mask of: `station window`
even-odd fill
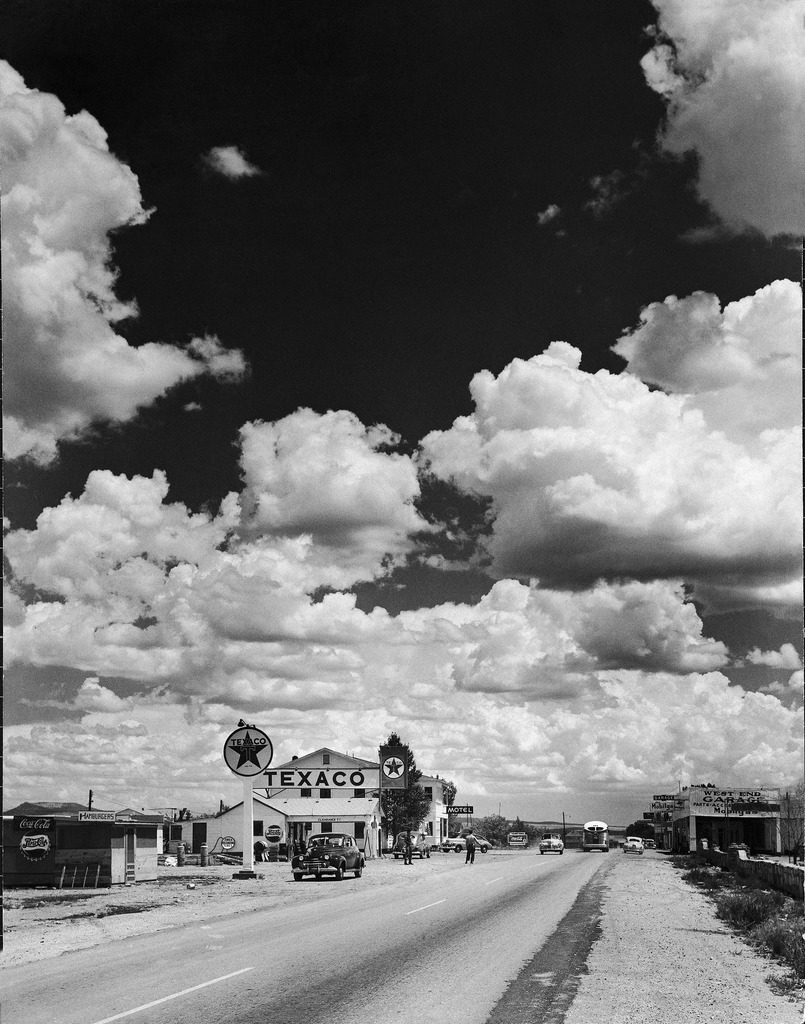
[[[326,765],[330,764],[330,754],[328,753],[323,753],[322,758],[322,762],[325,766]]]
[[[258,836],[262,837],[263,833],[263,820],[253,820],[253,836]]]
[[[312,798],[312,788],[301,788],[300,791],[300,797],[307,798]]]
[[[331,833],[333,829],[332,828],[332,822],[321,822],[321,833]]]
[[[425,786],[424,789],[426,795],[432,803],[433,797],[433,791],[431,786]]]
[[[327,788],[321,788],[319,791],[319,799],[326,799],[331,798],[331,789]]]
[[[365,835],[365,823],[361,822],[356,822],[354,828],[354,836],[356,840],[360,840],[364,839]]]
[[[354,789],[354,798],[365,798],[366,794],[366,789]]]

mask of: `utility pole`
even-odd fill
[[[562,837],[563,839],[563,844],[566,840],[566,830],[565,817],[565,813],[563,810],[562,815],[563,826],[562,824],[563,835]]]
[[[92,789],[89,790],[88,799],[88,810],[91,810],[92,808],[93,793]]]

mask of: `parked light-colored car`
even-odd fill
[[[466,844],[464,836],[458,836],[449,838],[443,841],[440,848],[444,852],[466,852]],[[475,835],[476,845],[476,852],[485,853],[490,849],[492,844],[485,838]]]
[[[424,833],[411,831],[410,836],[411,840],[412,856],[417,856],[421,859],[430,858],[430,845],[427,837]],[[404,832],[397,835],[392,851],[394,858],[404,857],[405,853],[406,839],[406,833]]]

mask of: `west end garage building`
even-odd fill
[[[709,846],[726,850],[730,844],[745,844],[753,854],[762,852],[776,854],[781,852],[780,802],[779,791],[765,788],[751,789],[722,788],[711,785],[695,785],[684,788],[674,796],[673,825],[673,840],[675,850],[683,852],[694,852],[704,839]]]
[[[274,767],[270,766],[263,775],[253,779],[253,834],[256,847],[264,845],[266,829],[277,826],[282,836],[280,841],[293,847],[317,832],[342,832],[353,836],[368,858],[377,857],[390,838],[383,833],[379,793],[379,762],[354,757],[325,747]],[[197,853],[201,842],[206,842],[210,853],[221,852],[225,836],[235,841],[227,846],[234,852],[242,852],[243,808],[242,802],[214,818],[192,822],[193,850]],[[447,835],[448,819],[442,791],[443,779],[423,776],[419,782],[431,796],[430,812],[420,827],[438,843]]]

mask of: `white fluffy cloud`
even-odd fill
[[[717,299],[703,295],[649,307],[638,330],[619,343],[618,350],[646,377],[683,390],[679,394],[652,391],[632,374],[583,373],[578,349],[558,341],[530,360],[515,360],[496,377],[484,370],[472,379],[474,414],[457,419],[450,430],[430,433],[423,441],[423,453],[435,473],[493,499],[494,529],[489,548],[498,576],[537,577],[551,584],[578,585],[600,578],[681,578],[695,585],[697,596],[715,607],[756,605],[783,606],[799,597],[799,434],[794,399],[797,378],[790,377],[797,347],[792,299],[799,289],[782,281],[719,313]]]
[[[5,62],[0,62],[0,158],[3,164],[4,398],[6,456],[27,456],[46,463],[55,457],[58,440],[79,436],[95,420],[124,421],[177,383],[208,372],[226,379],[242,374],[245,365],[239,352],[225,352],[216,338],[197,338],[186,349],[154,342],[133,349],[115,330],[116,325],[137,314],[136,305],[122,302],[115,296],[115,272],[110,263],[109,232],[145,222],[137,176],[110,153],[105,131],[87,111],[68,116],[57,97],[27,88],[21,77]]]
[[[649,85],[668,100],[668,120],[661,142],[668,151],[679,154],[692,150],[699,154],[699,193],[726,225],[736,229],[756,228],[768,236],[805,232],[805,200],[802,171],[805,162],[805,39],[805,2],[798,0],[710,0],[652,0],[659,13],[660,37],[641,63]]]
[[[715,295],[699,292],[682,299],[672,296],[661,303],[652,303],[641,312],[640,325],[617,342],[613,350],[626,359],[629,372],[646,382],[676,393],[689,394],[688,405],[702,411],[709,426],[747,444],[765,430],[798,427],[801,418],[800,343],[802,296],[800,287],[792,281],[779,280],[722,309]]]
[[[799,655],[792,644],[786,643],[777,651],[762,651],[755,646],[746,656],[746,660],[752,664],[792,670],[801,670],[802,666]]]
[[[4,645],[8,665],[67,666],[91,672],[66,707],[70,726],[14,727],[7,736],[8,773],[57,798],[88,784],[122,804],[131,802],[130,777],[122,782],[114,769],[125,756],[143,782],[137,798],[154,805],[179,799],[203,807],[221,783],[220,744],[241,713],[263,718],[284,757],[325,744],[370,755],[379,739],[395,728],[412,741],[421,767],[453,776],[466,792],[528,794],[533,801],[585,784],[604,795],[652,788],[658,778],[719,775],[747,783],[773,777],[779,749],[796,749],[801,725],[775,696],[744,693],[716,670],[729,661],[725,646],[704,635],[701,620],[678,582],[604,583],[573,593],[502,580],[476,605],[448,604],[390,616],[381,610],[362,613],[349,593],[331,593],[317,601],[310,593],[330,567],[309,564],[310,540],[267,532],[238,537],[243,510],[232,494],[217,517],[190,514],[183,506],[167,502],[167,482],[162,474],[132,480],[96,471],[82,493],[43,513],[34,531],[11,531],[5,546],[15,574],[13,585],[35,587],[40,595],[17,600]],[[69,731],[73,775],[67,787],[43,755],[65,743]],[[285,514],[269,522],[289,530],[296,494],[282,473]],[[759,755],[765,735],[775,737],[774,756]],[[163,773],[166,748],[176,765],[168,781]],[[124,697],[105,679],[129,679]],[[481,773],[472,751],[484,751]]]
[[[399,439],[383,426],[365,427],[352,413],[341,411],[320,415],[309,409],[302,409],[274,423],[247,423],[241,430],[241,462],[245,482],[242,528],[246,533],[284,537],[305,536],[311,540],[310,557],[333,565],[333,572],[325,581],[331,585],[348,586],[358,578],[371,578],[377,571],[382,560],[401,555],[410,548],[409,534],[429,528],[413,507],[420,492],[415,464],[409,457],[388,451]]]
[[[233,180],[248,177],[253,177],[262,173],[259,168],[249,162],[242,151],[237,146],[219,146],[213,148],[204,156],[204,160],[212,169],[226,177]]]

